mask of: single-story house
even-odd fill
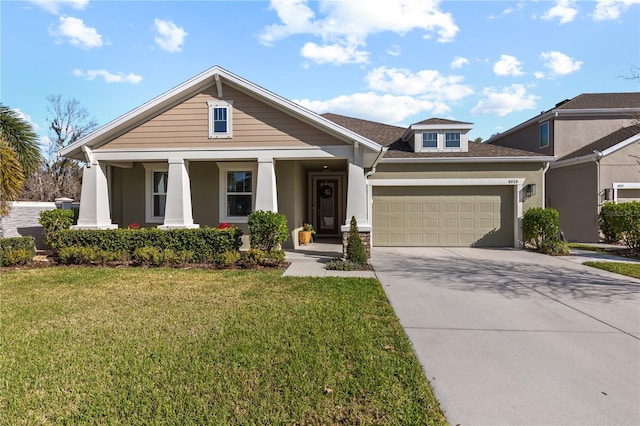
[[[432,118],[404,128],[332,114],[318,115],[222,68],[215,66],[109,123],[60,151],[61,155],[85,162],[78,229],[99,229],[126,227],[133,223],[167,229],[217,225],[223,222],[246,228],[247,215],[254,210],[278,211],[287,216],[289,229],[299,228],[306,222],[314,224],[318,237],[346,235],[353,215],[367,243],[376,246],[520,246],[522,213],[528,208],[542,205],[545,190],[543,175],[552,157],[519,150],[475,143],[468,140],[471,123]]]
[[[493,145],[527,150],[543,155],[551,155],[557,157],[546,174],[546,206],[559,210],[561,228],[569,241],[596,242],[600,240],[598,217],[602,203],[610,202],[640,201],[640,92],[625,93],[586,93],[558,103],[555,107],[512,128],[491,137],[486,143]]]

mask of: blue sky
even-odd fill
[[[122,1],[58,0],[4,1],[0,2],[1,54],[0,100],[4,105],[21,111],[43,138],[47,133],[47,95],[54,94],[77,99],[103,125],[216,64],[263,87],[320,113],[331,112],[404,126],[433,116],[475,123],[470,137],[489,137],[581,93],[640,91],[640,80],[625,79],[640,62],[640,0],[558,1],[473,1],[399,0],[303,1]]]

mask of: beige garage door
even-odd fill
[[[445,187],[373,187],[373,246],[477,246],[482,247],[513,246],[514,238],[514,213],[513,186],[501,186]]]

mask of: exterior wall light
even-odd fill
[[[536,195],[536,185],[534,184],[527,184],[525,188],[525,196],[528,198]]]

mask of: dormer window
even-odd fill
[[[435,132],[424,132],[426,133],[422,133],[422,147],[425,148],[437,148],[438,144],[438,134]]]
[[[209,101],[207,102],[209,109],[209,138],[232,138],[232,103],[229,101]]]
[[[461,144],[460,133],[452,132],[448,132],[446,133],[445,134],[445,148],[460,148]]]

